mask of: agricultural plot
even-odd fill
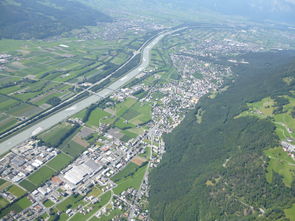
[[[72,195],[57,205],[56,207],[60,212],[64,212],[69,208],[77,208],[82,202],[82,205],[86,203],[82,201],[83,197],[84,196],[78,195]]]
[[[89,119],[86,123],[87,126],[92,127],[90,126],[98,127],[100,123],[101,120],[109,117],[110,116],[112,115],[99,108],[98,108],[96,109],[95,110],[91,112]]]
[[[49,179],[54,175],[56,171],[54,171],[48,167],[46,166],[44,166],[42,167],[34,173],[30,175],[27,179],[28,180],[33,184],[38,187],[39,186]]]
[[[58,124],[58,125],[39,135],[38,138],[40,139],[47,144],[51,146],[57,147],[58,145],[62,143],[63,139],[64,139],[66,134],[72,129],[72,125],[71,125],[67,123],[61,123],[63,124]]]
[[[0,197],[0,207],[3,208],[10,203],[9,202],[9,201],[4,198],[1,196]]]
[[[126,165],[128,166],[124,166],[126,167],[110,179],[115,182],[116,182],[133,174],[138,170],[139,166],[132,162],[131,162]]]
[[[30,192],[34,191],[37,187],[38,186],[36,186],[32,183],[29,181],[25,179],[24,180],[20,182],[20,186],[21,186]]]
[[[64,152],[75,158],[76,157],[80,155],[80,154],[86,150],[84,147],[77,143],[73,141],[69,141],[68,143],[64,144],[62,148],[60,149]]]
[[[26,191],[19,187],[15,185],[13,185],[11,186],[6,190],[18,198],[22,196],[26,193]]]
[[[68,155],[67,155],[63,153],[59,154],[56,157],[46,164],[49,167],[57,171],[59,171],[66,167],[73,159],[73,158]]]
[[[139,188],[145,173],[147,168],[147,165],[146,165],[142,167],[141,167],[132,175],[128,176],[125,178],[121,179],[117,182],[118,186],[114,189],[114,193],[118,195],[119,194],[131,187],[135,189],[137,189]]]
[[[77,90],[74,89],[76,84],[82,83],[89,78],[105,74],[104,65],[111,62],[115,65],[120,65],[127,60],[132,52],[132,49],[126,47],[131,41],[139,36],[131,35],[119,41],[105,41],[100,39],[80,41],[75,38],[62,38],[48,42],[40,40],[0,40],[1,53],[10,55],[4,64],[5,69],[0,70],[0,95],[7,95],[7,101],[1,101],[0,110],[1,113],[10,113],[11,108],[15,108],[16,113],[11,115],[19,116],[30,117],[53,106],[48,101],[52,98],[57,98],[62,101],[76,94]],[[12,118],[10,121],[0,122],[1,128],[1,132],[17,124],[17,118]],[[95,34],[99,28],[95,27]],[[122,51],[123,46],[127,49]]]
[[[117,104],[115,107],[116,116],[119,117],[123,115],[130,107],[134,105],[137,101],[135,98],[127,98],[124,102]]]
[[[32,205],[32,202],[26,197],[24,197],[22,198],[8,206],[8,207],[1,211],[0,215],[0,219],[1,218],[6,215],[12,211],[16,211],[14,212],[18,213]]]
[[[52,207],[54,204],[50,199],[48,199],[44,201],[43,204],[46,208]]]

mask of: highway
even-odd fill
[[[175,30],[163,32],[148,43],[144,45],[141,51],[142,56],[141,63],[137,67],[102,90],[74,104],[69,107],[58,112],[42,120],[35,124],[12,136],[6,140],[0,143],[0,154],[6,153],[8,151],[12,148],[24,142],[33,136],[35,136],[44,131],[48,129],[62,121],[65,120],[75,114],[93,104],[98,102],[114,93],[118,89],[120,88],[139,74],[148,67],[150,61],[150,57],[151,51],[157,44],[161,39],[168,35],[186,28],[181,28]]]

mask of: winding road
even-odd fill
[[[58,112],[42,120],[35,124],[12,136],[6,140],[0,143],[0,154],[6,153],[8,151],[12,148],[24,142],[33,136],[35,136],[44,131],[75,114],[93,104],[98,102],[114,93],[118,89],[120,88],[139,74],[145,69],[149,66],[151,51],[158,43],[161,39],[168,35],[181,30],[185,29],[187,27],[183,27],[175,30],[167,31],[160,33],[159,35],[149,42],[144,44],[140,53],[141,53],[142,57],[141,62],[137,67],[129,72],[125,75],[114,82],[110,85],[98,92],[74,104],[69,107]]]

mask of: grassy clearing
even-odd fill
[[[117,182],[118,186],[114,189],[114,193],[118,195],[118,194],[122,194],[121,193],[129,188],[139,189],[141,183],[144,176],[145,172],[147,168],[147,165],[144,166],[138,169],[134,175],[129,176],[125,178],[124,178]]]
[[[243,112],[235,118],[249,116],[254,116],[260,118],[264,118],[273,116],[273,114],[272,114],[275,109],[276,108],[272,106],[275,104],[275,101],[269,97],[265,98],[260,101],[252,103],[248,103],[247,105],[249,109],[249,110]]]
[[[139,166],[135,164],[132,162],[131,162],[127,164],[123,170],[122,170],[110,179],[113,180],[115,182],[116,182],[135,173],[139,167]]]
[[[73,158],[63,153],[62,153],[60,154],[59,154],[53,159],[49,162],[47,164],[49,167],[55,169],[57,171],[59,171],[66,167],[72,160]]]
[[[15,185],[13,185],[9,187],[7,191],[11,193],[18,198],[19,197],[23,196],[26,192],[27,191],[25,191],[21,188]]]
[[[46,166],[44,166],[42,167],[34,173],[30,175],[27,179],[36,186],[38,187],[39,186],[49,179],[54,175],[55,171],[54,171]]]
[[[270,159],[268,163],[267,172],[266,177],[268,182],[272,182],[273,171],[283,176],[283,181],[286,186],[291,187],[291,185],[294,179],[295,171],[295,162],[287,153],[283,151],[281,147],[276,147],[278,148],[273,148],[265,151],[265,153],[268,157]]]

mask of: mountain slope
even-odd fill
[[[234,68],[234,72],[238,74],[236,81],[230,85],[229,89],[213,99],[206,97],[202,98],[194,111],[187,115],[183,122],[171,133],[164,137],[167,150],[159,167],[152,171],[151,176],[150,209],[153,220],[193,221],[198,220],[208,221],[215,220],[233,221],[240,220],[282,220],[288,220],[284,211],[295,203],[295,182],[291,179],[287,186],[281,171],[273,171],[268,168],[272,163],[265,153],[279,147],[282,151],[279,138],[275,133],[276,127],[269,118],[262,119],[251,116],[236,118],[239,114],[247,109],[247,103],[253,103],[269,96],[279,100],[280,95],[295,97],[291,93],[295,88],[295,80],[287,85],[283,79],[295,79],[295,59],[294,52],[278,52],[271,53],[250,54],[244,57],[251,65],[240,65]],[[198,125],[195,115],[200,109],[202,113],[202,122]],[[270,171],[272,175],[270,180],[269,175]]]
[[[109,22],[113,20],[110,17],[81,3],[73,1],[65,0],[62,1],[58,0],[5,0],[0,2],[0,38],[28,39],[31,38],[45,38],[50,36],[57,35],[63,32],[67,31],[87,25],[95,25],[97,21]]]

